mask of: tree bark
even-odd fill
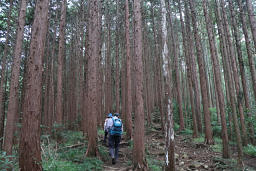
[[[219,1],[217,0],[215,1],[217,5],[216,12],[216,16],[218,24],[218,28],[220,32],[219,32],[221,40],[221,44],[223,51],[222,50],[222,55],[224,66],[226,66],[227,78],[226,82],[228,86],[230,99],[231,107],[232,111],[233,121],[234,124],[236,137],[238,150],[238,163],[241,167],[242,165],[242,155],[243,155],[241,138],[240,133],[237,117],[237,114],[235,100],[235,91],[232,83],[231,70],[230,65],[228,59],[227,43],[225,38],[224,29],[222,23],[223,22],[222,19],[224,17],[221,17],[220,10]]]
[[[224,97],[221,84],[221,78],[220,69],[216,46],[215,37],[213,33],[212,22],[209,16],[207,5],[208,1],[207,0],[203,0],[203,7],[206,25],[208,36],[209,43],[210,47],[211,57],[213,63],[213,67],[216,85],[216,89],[218,97],[218,100],[220,111],[221,120],[222,132],[223,156],[223,158],[229,158],[228,138],[226,121],[225,114],[225,110]]]
[[[26,6],[27,2],[26,0],[22,0],[21,3],[18,22],[17,33],[16,44],[14,54],[14,59],[12,69],[12,73],[10,87],[10,94],[8,108],[7,114],[7,118],[5,130],[4,145],[4,151],[6,151],[7,155],[11,155],[12,153],[13,140],[14,136],[14,132],[16,124],[15,122],[16,120],[15,118],[20,116],[17,115],[19,106],[18,103],[19,77],[20,69],[21,55],[22,49],[24,28],[25,22]]]
[[[173,54],[174,58],[175,76],[176,81],[177,97],[179,112],[179,121],[180,125],[179,130],[181,131],[185,129],[184,122],[184,118],[182,104],[182,96],[180,88],[181,88],[180,80],[179,69],[179,63],[178,59],[177,46],[178,46],[176,42],[177,40],[174,35],[174,30],[172,18],[171,11],[167,10],[169,15],[170,24],[170,28],[172,44]],[[168,2],[168,3],[170,7],[169,0]],[[170,9],[170,8],[171,7],[167,8]]]
[[[242,132],[242,136],[243,142],[246,146],[247,142],[247,135],[245,127],[244,118],[244,113],[242,104],[242,100],[240,97],[240,86],[236,62],[235,57],[236,57],[233,46],[233,43],[231,39],[231,35],[229,31],[229,25],[227,19],[227,17],[224,6],[225,6],[224,2],[225,1],[221,0],[221,4],[223,17],[223,25],[225,33],[227,40],[227,44],[228,48],[227,48],[229,51],[228,56],[230,60],[233,73],[233,78],[235,83],[235,87],[237,100],[241,122]]]
[[[88,147],[86,152],[86,156],[90,157],[94,157],[97,156],[98,151],[97,142],[97,117],[99,113],[98,114],[97,105],[98,105],[97,100],[97,75],[98,71],[97,67],[98,63],[97,63],[99,56],[98,40],[99,32],[98,28],[99,24],[98,19],[99,21],[98,12],[98,1],[93,0],[89,0],[89,35],[88,39],[89,43],[88,52],[88,84],[88,112],[92,117],[89,118],[87,122],[88,122]]]
[[[7,16],[8,16],[7,23],[7,28],[5,38],[5,42],[3,56],[1,60],[1,75],[0,92],[0,137],[3,137],[4,135],[4,125],[5,117],[4,104],[4,100],[5,88],[4,84],[6,79],[6,71],[7,57],[9,50],[10,29],[11,25],[11,16],[13,5],[13,0],[10,0],[9,4],[10,4]],[[0,139],[0,150],[2,149],[3,143],[3,139]]]
[[[188,5],[186,1],[184,1],[185,3],[185,13],[187,37],[188,45],[187,44],[188,50],[188,52],[190,60],[191,73],[192,84],[194,88],[195,104],[196,115],[198,127],[198,132],[202,133],[203,130],[202,125],[201,109],[200,94],[198,80],[197,69],[195,60],[194,48],[194,44],[191,36],[192,34],[190,26],[191,25],[190,22],[191,18],[190,17],[191,15],[189,10]]]
[[[125,3],[125,28],[126,46],[126,109],[125,113],[126,121],[126,125],[127,139],[130,139],[132,136],[132,114],[131,116],[132,110],[132,103],[131,84],[131,62],[130,49],[130,45],[129,26],[129,5],[128,0],[126,0]]]
[[[41,112],[42,80],[42,75],[43,65],[42,65],[44,53],[44,49],[47,29],[47,24],[48,10],[49,0],[40,0],[42,1],[37,1],[34,20],[32,28],[32,36],[30,46],[30,55],[28,61],[26,80],[25,87],[25,93],[23,115],[22,128],[19,149],[19,167],[21,171],[34,170],[42,170],[41,160],[40,143],[40,134]],[[30,95],[33,94],[33,97]]]
[[[253,7],[252,2],[251,0],[246,0],[247,10],[248,10],[249,22],[251,27],[252,35],[254,42],[254,47],[256,51],[256,22],[255,15]],[[252,81],[254,81],[254,87],[256,90],[256,79]],[[256,93],[255,91],[255,95],[256,97]]]
[[[62,3],[61,11],[60,28],[59,48],[58,58],[58,62],[57,81],[57,90],[56,109],[56,120],[57,124],[62,124],[63,122],[63,69],[64,65],[63,62],[65,55],[64,51],[65,47],[65,32],[66,14],[66,0],[63,0]]]
[[[189,46],[187,37],[184,24],[182,13],[181,4],[181,0],[178,0],[179,8],[180,18],[181,26],[183,46],[183,49],[186,61],[187,69],[187,77],[189,89],[191,108],[193,123],[193,136],[194,138],[198,137],[198,127],[196,117],[196,113],[194,103],[194,95],[192,85],[192,78],[190,56],[188,52],[188,46]]]
[[[237,51],[239,64],[241,77],[243,89],[243,94],[245,101],[245,106],[247,109],[248,113],[248,117],[251,118],[252,116],[250,104],[248,91],[247,87],[247,83],[245,73],[244,63],[242,53],[241,44],[238,35],[237,24],[233,14],[232,16],[231,14],[232,23],[234,31],[234,34],[236,42]],[[249,55],[251,59],[250,42],[248,38],[248,31],[246,27],[244,15],[242,14],[243,12],[242,6],[240,0],[238,0],[238,2],[240,14],[239,16],[242,24],[242,28],[244,33],[246,44],[248,57]],[[252,123],[249,120],[248,127],[249,125],[250,139],[253,144],[254,140],[254,131]],[[234,8],[231,1],[229,1],[231,13],[235,13],[231,11],[235,10],[232,8]]]
[[[203,54],[202,50],[201,39],[198,33],[198,29],[196,15],[194,4],[193,0],[191,0],[189,1],[190,5],[191,15],[192,19],[194,36],[195,37],[197,53],[197,59],[199,67],[200,79],[201,92],[202,96],[203,106],[204,115],[205,125],[205,142],[208,144],[212,144],[214,143],[213,139],[211,123],[210,117],[209,104],[209,98],[207,94],[207,83],[206,85],[207,80],[204,66],[203,61]]]
[[[119,113],[120,111],[120,81],[119,77],[120,73],[119,72],[119,30],[120,24],[119,17],[120,19],[119,14],[119,4],[117,3],[119,3],[117,0],[116,15],[117,16],[116,23],[116,112]]]
[[[142,35],[141,14],[141,0],[135,0],[134,3],[134,23],[135,31],[134,35],[135,39],[135,80],[136,83],[135,88],[136,99],[135,114],[135,125],[134,129],[137,130],[134,134],[134,139],[133,160],[134,168],[140,170],[147,170],[147,165],[145,160],[145,156],[144,135],[144,115],[143,94],[143,71],[142,50]]]
[[[162,7],[161,13],[161,17],[162,37],[162,52],[163,64],[162,66],[164,79],[165,81],[165,93],[166,110],[167,108],[166,115],[167,117],[165,133],[166,144],[165,151],[166,155],[165,162],[165,170],[168,171],[174,171],[175,169],[174,145],[174,140],[173,117],[171,99],[171,85],[170,87],[171,82],[170,63],[168,56],[167,37],[167,29],[166,16],[167,14],[165,2],[164,0],[161,0],[161,9]]]

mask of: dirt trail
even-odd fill
[[[234,159],[226,160],[221,159],[221,153],[213,151],[211,147],[202,143],[197,143],[193,142],[190,135],[175,135],[175,151],[176,165],[176,169],[180,171],[201,170],[199,171],[208,170],[234,170],[235,167],[233,161],[235,161],[235,153],[231,155],[233,155]],[[158,130],[154,129],[146,133],[146,153],[148,157],[149,155],[151,160],[158,161],[163,165],[165,158],[165,152],[164,154],[165,144],[164,135]],[[132,149],[126,141],[122,140],[120,147],[119,158],[116,164],[112,165],[110,160],[105,162],[103,170],[110,171],[120,171],[131,170],[132,153]],[[255,158],[251,158],[245,157],[245,163],[248,170],[256,170],[256,167],[248,169],[248,165],[253,167],[253,164],[256,160]]]

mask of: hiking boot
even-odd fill
[[[113,165],[117,162],[115,162],[115,158],[112,158],[112,163]]]

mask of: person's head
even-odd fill
[[[119,117],[119,113],[114,113],[114,116]]]
[[[108,116],[108,118],[111,118],[112,117],[112,113],[109,113]]]

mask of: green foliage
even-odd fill
[[[1,158],[0,163],[0,170],[6,170],[14,167],[15,163],[14,161],[16,160],[11,160],[11,158],[13,159],[16,157],[14,156],[6,155],[6,152],[4,151],[0,151],[0,160]]]
[[[180,126],[176,123],[174,123],[174,130],[175,132],[178,131]]]
[[[235,159],[226,159],[218,157],[214,157],[213,160],[215,163],[216,169],[219,170],[237,170],[237,163]]]
[[[222,129],[221,125],[218,125],[220,124],[216,121],[213,121],[212,123],[212,127],[213,135],[216,136],[220,137],[221,135],[221,129]]]
[[[181,130],[180,134],[187,135],[192,135],[193,133],[194,132],[190,129],[186,129],[182,131]]]
[[[212,150],[215,152],[220,152],[221,154],[222,150],[222,144],[213,144],[215,145],[211,145]]]
[[[147,155],[146,160],[147,158],[148,165],[150,170],[153,171],[161,171],[164,164],[164,162],[160,160],[158,160],[154,158],[150,155]]]
[[[102,170],[103,162],[96,158],[85,158],[84,154],[85,155],[87,143],[84,139],[82,132],[68,131],[59,131],[59,135],[61,136],[62,140],[59,145],[55,140],[50,139],[50,135],[45,135],[41,136],[42,144],[41,142],[42,152],[43,166],[44,170],[51,171],[77,171]],[[102,156],[107,156],[107,148],[105,147],[99,146],[99,151]],[[73,145],[79,145],[74,147]]]
[[[204,143],[204,137],[200,137],[198,138],[194,138],[193,141],[195,143]]]
[[[100,136],[104,136],[105,133],[103,129],[98,129],[98,135]]]
[[[245,146],[243,150],[245,151],[243,152],[254,157],[256,157],[256,146],[254,146],[250,144],[249,143],[246,147]]]
[[[108,148],[104,146],[99,146],[99,150],[100,156],[101,156],[103,161],[110,161],[111,157],[110,159]]]
[[[68,131],[61,131],[60,134],[61,137],[64,142],[64,144],[65,146],[70,145],[81,143],[81,142],[85,142],[83,135],[83,133],[82,132],[74,131],[66,130]]]
[[[69,161],[53,160],[48,162],[44,162],[43,165],[44,170],[49,171],[89,171],[93,170],[97,171],[98,170],[102,170],[102,168],[103,162],[96,158],[86,158],[83,163],[78,164],[73,162]]]
[[[128,147],[131,151],[133,148],[134,142],[132,141],[134,140],[130,140],[128,141],[129,147]]]

